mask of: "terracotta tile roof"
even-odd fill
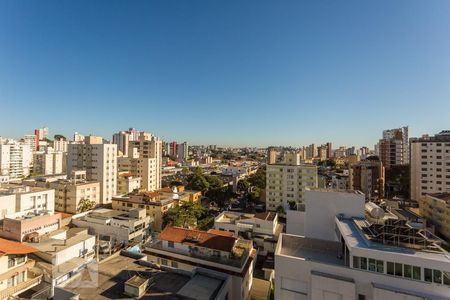
[[[433,197],[444,201],[449,204],[450,204],[450,193],[445,192],[441,193],[436,193],[428,194]]]
[[[195,230],[176,227],[167,226],[161,233],[159,238],[162,240],[170,241],[178,243],[189,244],[221,251],[227,252],[231,252],[237,239],[234,237],[221,235],[217,234],[209,233],[205,231]]]
[[[233,236],[233,233],[231,232],[219,230],[214,229],[210,229],[206,232],[218,235],[221,235],[231,237]]]
[[[157,191],[157,192],[161,192],[172,193],[172,189],[169,187],[164,187],[166,188],[162,188],[158,190]]]
[[[0,238],[0,256],[11,254],[27,254],[32,253],[40,251],[39,250],[33,247],[27,245],[12,241],[6,239]]]

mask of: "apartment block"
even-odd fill
[[[28,241],[49,233],[60,228],[61,226],[61,221],[62,217],[60,213],[56,213],[43,211],[37,211],[33,212],[18,212],[4,216],[0,231],[0,236],[9,239],[20,242]]]
[[[126,212],[119,210],[106,209],[102,208],[77,215],[72,218],[72,224],[78,227],[89,229],[90,234],[106,238],[111,242],[111,246],[122,243],[125,245],[132,243],[139,243],[146,239],[150,233],[150,227],[152,220],[146,213],[145,209],[133,209]]]
[[[46,151],[38,151],[33,154],[33,171],[38,174],[45,175],[61,174],[66,172],[66,157],[64,152],[59,152],[55,151],[51,148],[47,148]]]
[[[370,157],[362,161],[350,165],[349,172],[350,189],[360,191],[365,194],[367,199],[377,198],[381,200],[384,196],[385,170],[383,163],[376,157]]]
[[[67,167],[67,173],[72,175],[72,171],[82,170],[86,170],[86,179],[92,181],[96,181],[100,183],[100,196],[99,203],[104,204],[111,203],[112,196],[116,195],[117,187],[117,145],[113,144],[103,144],[103,141],[101,137],[89,136],[84,138],[84,143],[76,144],[70,144],[68,148]]]
[[[32,164],[32,152],[30,146],[13,140],[6,140],[0,144],[0,175],[8,175],[12,179],[21,178],[29,175]]]
[[[33,187],[22,185],[9,184],[5,184],[0,187],[0,196],[14,195],[15,199],[15,212],[31,212],[44,210],[46,211],[53,212],[55,209],[55,191],[52,189],[37,187]]]
[[[425,194],[442,193],[450,192],[450,130],[445,130],[434,136],[429,136],[425,135],[420,138],[414,138],[410,140],[411,154],[410,172],[411,180],[411,198],[417,201],[421,199]]]
[[[404,165],[409,163],[409,149],[408,130],[408,126],[404,127],[386,130],[383,131],[383,136],[380,140],[378,144],[378,150],[380,159],[387,170],[392,166],[397,165]]]
[[[141,189],[141,183],[142,179],[139,177],[134,176],[129,172],[125,172],[121,171],[123,172],[118,172],[117,189],[117,194],[120,195],[127,194],[137,190]],[[120,160],[122,159],[118,158],[119,164],[119,170],[120,168]]]
[[[228,274],[232,277],[231,284],[232,293],[229,295],[229,299],[249,299],[253,281],[253,269],[256,251],[253,247],[252,241],[241,239],[227,235],[176,227],[166,227],[161,233],[158,240],[146,245],[145,250],[149,261],[157,264],[191,272],[195,268],[199,267],[216,271],[222,273]]]
[[[143,192],[141,193],[135,193],[128,196],[117,196],[113,198],[112,203],[112,208],[116,210],[128,211],[134,209],[145,209],[148,216],[154,219],[153,229],[158,232],[162,231],[163,227],[163,220],[169,209],[178,205],[178,201],[172,197],[165,196],[160,194],[156,192]]]
[[[304,192],[307,187],[318,187],[318,180],[317,167],[313,165],[300,164],[300,158],[298,153],[289,153],[285,155],[285,161],[281,164],[267,165],[266,192],[266,209],[269,211],[277,211],[280,206],[282,207],[284,211],[291,209],[299,209],[304,200]]]
[[[423,217],[427,219],[427,222],[435,226],[435,230],[441,235],[450,243],[450,193],[446,192],[447,193],[440,193],[426,194],[420,198],[419,203],[420,212]]]
[[[256,213],[254,214],[225,211],[217,216],[214,221],[214,228],[216,233],[221,234],[224,232],[229,232],[234,236],[253,240],[258,249],[258,255],[266,255],[269,253],[274,253],[279,234],[283,231],[283,225],[278,222],[278,214],[274,212]]]
[[[11,299],[15,299],[17,295],[22,293],[41,283],[43,275],[33,268],[35,265],[35,261],[29,258],[29,255],[38,251],[36,248],[25,245],[4,239],[0,239],[0,300]]]
[[[307,223],[303,235],[281,233],[275,253],[275,299],[369,299],[373,300],[396,299],[448,299],[450,284],[450,262],[443,241],[422,227],[416,227],[402,219],[387,219],[381,223],[371,221],[364,217],[364,197],[359,197],[354,192],[348,193],[349,199],[343,193],[337,194],[333,193],[319,201],[308,201],[305,211]],[[289,214],[287,231],[289,232]]]

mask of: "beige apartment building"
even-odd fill
[[[162,141],[149,133],[141,132],[138,141],[129,141],[128,151],[128,156],[124,157],[119,157],[118,162],[118,169],[122,172],[128,172],[133,176],[141,178],[141,188],[148,191],[153,191],[161,188],[161,178],[162,156]]]
[[[434,225],[437,232],[439,232],[446,240],[450,242],[450,193],[436,193],[424,195],[419,201],[419,206],[421,215],[427,219],[427,221]]]
[[[141,188],[141,178],[139,177],[134,176],[129,172],[119,172],[118,174],[117,187],[117,194],[120,195],[127,194],[132,192]],[[120,161],[120,158],[117,160]]]
[[[417,201],[422,198],[425,194],[450,192],[450,129],[439,133],[434,136],[425,135],[420,138],[415,138],[410,140],[411,152],[411,160],[410,164],[411,178],[411,198]]]
[[[285,153],[284,162],[280,164],[267,165],[266,192],[266,210],[271,211],[276,211],[280,205],[285,211],[290,209],[291,205],[293,202],[298,210],[304,202],[304,192],[307,187],[318,187],[318,180],[317,167],[313,165],[300,164],[300,157],[298,153]]]
[[[84,143],[76,144],[70,144],[68,148],[67,167],[67,173],[70,174],[75,170],[85,170],[87,180],[100,182],[100,194],[99,203],[104,204],[111,203],[112,196],[116,195],[117,185],[117,145],[113,144],[103,144],[103,140],[101,137],[89,136],[84,138]]]

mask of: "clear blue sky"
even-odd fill
[[[411,136],[450,128],[450,0],[306,1],[223,0],[99,1],[44,1],[0,0],[0,136],[19,137],[42,125],[49,126],[51,135],[58,133],[72,135],[74,131],[102,135],[109,138],[113,132],[130,127],[147,130],[171,140],[188,140],[191,144],[248,145],[298,145],[331,141],[336,145],[373,145],[380,136],[382,129],[410,125]]]

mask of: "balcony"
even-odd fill
[[[29,271],[28,274],[28,280],[20,283],[16,285],[5,289],[1,291],[0,292],[0,300],[6,299],[11,296],[25,291],[41,283],[43,275],[36,274]]]

